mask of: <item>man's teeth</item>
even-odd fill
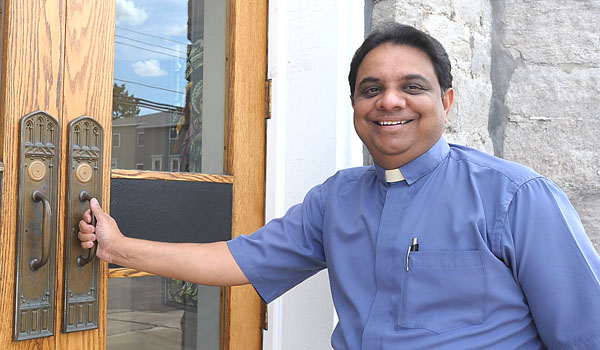
[[[406,120],[402,121],[379,121],[377,122],[378,124],[383,126],[392,125],[396,125],[405,124],[409,122],[409,120]]]

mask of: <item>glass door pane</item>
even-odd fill
[[[218,0],[116,0],[115,57],[113,96],[113,137],[112,162],[113,168],[181,172],[223,173],[224,132],[226,25],[226,2]]]
[[[108,323],[107,332],[107,349],[114,350],[142,349],[149,350],[193,350],[200,349],[213,350],[221,349],[220,341],[221,313],[220,303],[214,301],[221,299],[221,288],[215,287],[200,286],[187,282],[156,276],[146,276],[144,277],[120,278],[109,279],[109,294],[107,316]]]
[[[115,57],[113,94],[111,167],[115,169],[223,174],[225,138],[225,69],[227,2],[219,0],[116,0]],[[201,349],[214,350],[223,348],[224,301],[222,288],[201,286],[156,276],[126,278],[110,278],[108,284],[107,337],[107,349]],[[173,225],[162,231],[169,237],[157,237],[152,235],[153,230],[140,230],[147,221],[137,215],[135,227],[128,227],[126,218],[131,216],[132,210],[122,209],[115,201],[123,202],[124,191],[113,193],[118,187],[114,178],[111,183],[111,213],[121,225],[124,233],[130,235],[142,234],[142,238],[173,242],[198,241],[202,232],[186,230],[182,225]],[[166,216],[176,221],[182,214],[176,210],[178,203],[184,202],[190,193],[200,194],[203,183],[194,180],[178,181],[178,174],[169,174],[172,181],[155,181],[163,185],[176,186],[193,186],[193,191],[163,191],[153,184],[145,184],[154,180],[135,180],[135,184],[147,186],[141,194],[151,196],[157,193],[167,196],[168,205],[160,206],[154,201],[143,209],[146,213],[154,213],[153,218]],[[218,230],[230,237],[231,221],[229,216],[226,229]],[[228,213],[231,214],[231,196],[226,196]],[[138,208],[137,201],[126,202]],[[184,236],[189,232],[193,237]]]

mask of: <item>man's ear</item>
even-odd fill
[[[354,109],[354,98],[352,93],[349,97],[350,97],[351,105]]]
[[[442,97],[442,104],[445,112],[446,120],[448,116],[452,105],[454,100],[454,92],[453,88],[448,88],[444,93]]]

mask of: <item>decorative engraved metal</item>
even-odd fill
[[[83,183],[87,183],[92,177],[93,171],[90,165],[85,163],[83,164],[79,164],[76,169],[75,173],[76,179]]]
[[[56,266],[55,258],[57,227],[57,215],[59,156],[57,149],[59,142],[59,125],[56,119],[44,112],[38,111],[22,117],[20,128],[20,153],[17,240],[15,318],[13,337],[15,341],[54,335],[54,318]],[[35,168],[30,171],[29,166]]]
[[[83,116],[69,123],[69,159],[68,170],[67,225],[65,247],[65,298],[63,316],[63,332],[72,332],[97,328],[99,307],[98,302],[98,283],[100,262],[95,256],[95,250],[83,249],[77,236],[79,230],[78,224],[84,213],[89,207],[89,198],[94,197],[101,201],[102,197],[103,139],[103,128],[96,120],[87,116]],[[81,193],[88,192],[88,198]]]
[[[41,181],[45,176],[47,172],[47,169],[45,165],[42,161],[37,160],[30,163],[28,169],[28,175],[30,179],[37,182],[37,181]]]

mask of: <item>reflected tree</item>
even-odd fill
[[[130,117],[136,117],[140,114],[140,109],[138,105],[138,99],[134,97],[134,95],[129,93],[126,87],[125,83],[119,85],[114,82],[113,89],[113,104],[112,115],[113,119],[116,119]]]

